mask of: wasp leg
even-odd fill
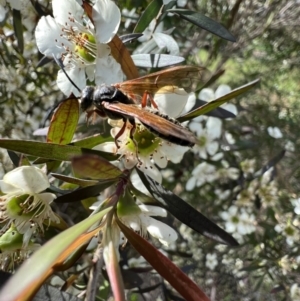
[[[134,135],[136,128],[136,124],[134,119],[128,119],[128,120],[132,126],[132,129],[131,127],[129,136],[130,138],[133,142],[135,146],[136,153],[136,157],[138,161],[138,164],[142,164],[142,162],[139,157],[138,152],[138,145],[133,136],[134,136]]]
[[[120,147],[117,140],[122,136],[126,128],[127,124],[127,119],[125,118],[123,118],[123,125],[119,132],[116,134],[115,139],[115,143],[118,149],[120,148]]]
[[[153,98],[151,94],[147,91],[145,91],[142,98],[141,103],[143,108],[146,107],[148,100],[149,100],[151,104],[154,108],[158,110],[158,107]]]
[[[87,123],[92,116],[92,123],[94,123],[96,116],[96,114],[101,117],[104,118],[106,117],[106,114],[102,111],[96,108],[95,109],[88,111],[86,111],[86,122],[87,120]]]

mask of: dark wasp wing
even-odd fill
[[[136,118],[148,129],[154,133],[158,136],[170,142],[183,146],[192,146],[197,143],[197,138],[187,129],[181,125],[178,121],[151,109],[147,108],[142,108],[138,106],[125,104],[118,102],[102,102],[102,104],[106,110],[116,113],[120,114],[128,119]]]

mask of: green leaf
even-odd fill
[[[166,54],[136,54],[131,56],[136,66],[148,68],[158,68],[165,67],[178,64],[186,60],[185,59],[185,58],[179,56],[175,56]]]
[[[154,198],[159,202],[159,204],[174,216],[183,223],[199,233],[204,236],[223,244],[234,246],[238,246],[238,243],[232,236],[222,229],[216,224],[210,220],[172,192],[166,189],[161,185],[155,181],[150,177],[143,173],[138,169],[136,169],[143,183],[149,191]]]
[[[229,111],[220,107],[217,108],[212,110],[212,111],[205,113],[206,116],[210,116],[215,117],[222,119],[231,118],[235,118],[236,116],[236,115]],[[208,103],[208,102],[198,99],[196,101],[196,105],[198,105],[202,106]]]
[[[101,134],[97,134],[92,136],[84,138],[80,140],[75,141],[69,144],[69,145],[80,146],[78,147],[88,148],[92,148],[96,146],[105,142],[110,142],[114,141],[112,137],[111,136],[105,137],[104,138]]]
[[[108,212],[112,209],[108,208],[99,213],[89,217],[81,222],[61,233],[49,241],[38,250],[18,268],[16,274],[11,277],[4,287],[1,288],[0,296],[0,300],[12,301],[15,300],[31,300],[35,293],[44,282],[55,270],[55,266],[61,264],[74,250],[88,241],[99,229],[94,229],[86,234],[84,234]]]
[[[116,155],[108,153],[95,150],[87,149],[69,145],[63,145],[47,143],[32,141],[28,141],[9,139],[0,139],[0,147],[3,148],[14,151],[38,157],[40,157],[52,160],[65,161],[71,161],[72,158],[83,154],[93,154],[98,155],[105,158],[109,160],[115,160],[117,159]],[[45,161],[40,160],[34,163],[44,163]]]
[[[236,42],[235,38],[224,26],[210,18],[206,16],[201,13],[188,10],[184,9],[169,9],[168,12],[173,13],[177,15],[183,19],[188,21],[193,24],[218,36],[224,39],[232,42]]]
[[[19,10],[13,9],[13,25],[15,34],[18,44],[18,49],[20,53],[23,53],[24,49],[23,29],[21,12]]]
[[[73,177],[67,176],[61,174],[51,173],[51,174],[53,177],[65,182],[68,183],[76,185],[83,187],[86,187],[95,185],[99,183],[98,181],[94,180],[87,180]]]
[[[153,0],[147,7],[140,18],[135,27],[133,31],[133,33],[140,33],[144,31],[150,23],[158,14],[163,4],[162,0]]]
[[[27,165],[28,166],[32,165],[26,156],[22,156],[12,151],[7,151],[8,154],[10,159],[13,163],[15,167],[23,166]]]
[[[227,102],[233,98],[238,96],[244,93],[254,87],[260,80],[261,79],[257,79],[253,81],[236,89],[233,90],[227,94],[207,103],[204,105],[188,113],[177,118],[178,121],[181,122],[189,120],[201,115],[203,115],[218,107]]]
[[[53,116],[52,117],[50,125],[47,136],[47,143],[67,144],[71,142],[77,126],[79,117],[79,103],[77,98],[69,98],[60,103]]]
[[[102,191],[110,186],[116,182],[117,181],[111,180],[109,181],[103,181],[96,185],[90,186],[85,187],[77,189],[69,193],[66,193],[58,197],[53,201],[56,203],[66,203],[77,202],[81,201],[90,197],[98,196]]]
[[[121,176],[124,173],[118,168],[112,164],[108,161],[98,156],[94,155],[85,155],[72,158],[72,166],[75,173],[85,178],[103,180],[115,179]]]
[[[153,246],[139,235],[132,230],[121,223],[121,221],[117,220],[118,225],[130,243],[151,265],[161,276],[169,282],[171,286],[179,292],[186,300],[193,301],[209,301],[209,299],[201,289],[169,259]]]

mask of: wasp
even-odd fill
[[[101,117],[106,117],[116,120],[122,119],[124,122],[123,126],[115,138],[116,145],[119,149],[117,139],[125,132],[127,121],[132,125],[130,132],[130,138],[134,142],[133,136],[136,128],[136,119],[149,130],[158,136],[172,143],[179,145],[193,147],[197,142],[197,138],[186,128],[180,124],[177,120],[159,112],[153,97],[156,93],[177,93],[179,87],[187,90],[194,84],[200,81],[204,68],[192,66],[177,66],[134,79],[111,85],[91,86],[87,86],[81,91],[77,86],[70,78],[64,69],[61,62],[55,59],[62,69],[68,79],[81,94],[80,101],[81,109],[86,112],[88,119],[95,113]],[[154,109],[146,105],[149,100],[154,108]]]
[[[133,141],[134,132],[136,128],[136,119],[149,130],[158,136],[168,141],[179,145],[192,147],[197,141],[196,137],[186,128],[180,124],[177,120],[159,112],[152,96],[157,93],[175,93],[179,86],[186,89],[190,87],[195,80],[199,81],[203,68],[191,66],[177,66],[135,79],[111,85],[103,85],[95,87],[89,85],[83,89],[80,101],[82,110],[86,112],[88,118],[95,112],[102,117],[107,117],[111,119],[122,119],[124,122],[123,126],[115,138],[116,145],[119,147],[117,141],[120,136],[125,132],[127,120],[132,126],[130,133],[130,137]],[[154,109],[147,106],[148,99],[154,107]]]

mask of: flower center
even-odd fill
[[[90,26],[84,24],[84,18],[82,17],[79,21],[69,13],[68,21],[62,26],[60,35],[62,39],[66,39],[69,43],[73,44],[73,47],[69,47],[62,43],[59,47],[63,47],[66,52],[64,55],[69,54],[68,59],[75,60],[73,61],[79,62],[83,65],[89,64],[94,62],[97,56],[97,47],[96,40]],[[58,42],[58,40],[55,41]]]
[[[207,143],[207,139],[206,136],[201,136],[200,138],[199,136],[198,143],[200,147],[204,147]]]
[[[9,200],[7,204],[7,209],[6,207],[8,214],[12,217],[16,217],[20,216],[29,218],[36,217],[43,212],[45,208],[44,204],[40,202],[36,203],[34,200],[34,196],[26,194],[20,196],[14,197]]]
[[[138,148],[138,152],[142,155],[147,155],[154,152],[158,147],[160,142],[160,139],[144,127],[140,125],[137,125],[136,130],[134,134],[134,139],[136,143]],[[128,143],[127,145],[128,149],[134,152],[136,147],[134,143],[131,139],[128,139]]]

